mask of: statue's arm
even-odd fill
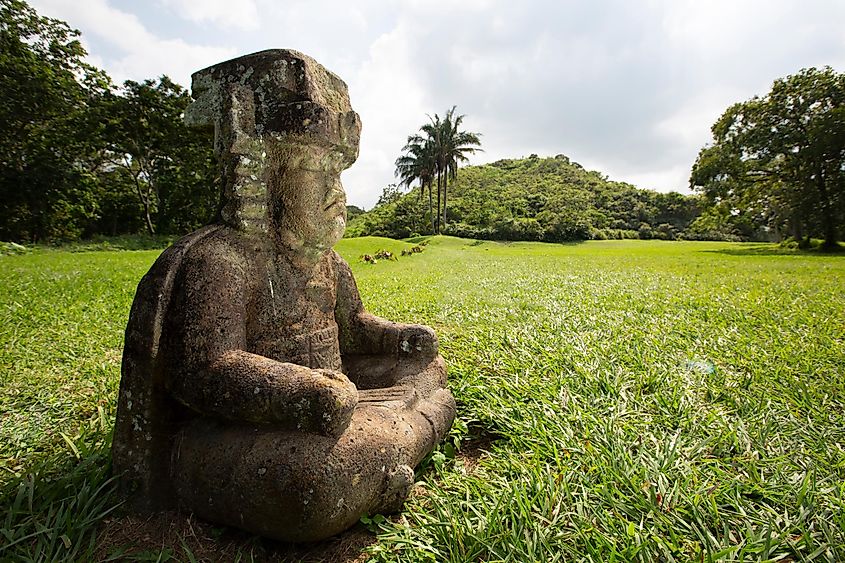
[[[315,370],[305,366],[278,361],[246,351],[246,307],[248,277],[244,266],[218,259],[201,261],[202,276],[190,274],[191,264],[186,264],[188,273],[184,278],[180,293],[182,326],[175,330],[174,339],[178,343],[170,360],[182,367],[166,380],[166,386],[177,400],[197,412],[227,419],[273,424],[292,430],[313,431],[328,435],[339,435],[348,425],[357,402],[357,389],[342,373],[326,370]]]
[[[434,332],[429,326],[391,322],[373,315],[365,311],[355,280],[347,263],[335,253],[335,272],[337,283],[337,299],[335,315],[339,327],[341,352],[345,355],[369,355],[394,357],[398,360],[409,360],[427,363],[438,356],[438,341]]]

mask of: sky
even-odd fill
[[[436,113],[442,115],[455,104],[466,130],[481,133],[484,152],[470,157],[472,165],[513,157],[564,155],[613,179],[653,190],[688,192],[689,171],[700,149],[710,140],[710,127],[729,105],[766,93],[774,80],[807,67],[831,66],[838,72],[845,72],[845,2],[838,0],[403,0],[29,0],[41,15],[62,19],[80,31],[91,63],[107,71],[117,83],[166,75],[188,88],[192,72],[226,59],[269,48],[293,48],[313,57],[348,83],[353,108],[360,114],[363,126],[359,159],[342,177],[349,203],[370,209],[386,185],[395,182],[393,164],[407,138]]]

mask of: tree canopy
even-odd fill
[[[96,105],[109,86],[107,77],[82,61],[85,52],[77,38],[78,33],[59,20],[41,17],[25,3],[15,0],[0,0],[0,104],[0,199],[4,208],[0,221],[0,239],[37,240],[78,235],[82,225],[96,217],[96,199],[92,193],[97,157],[98,123],[90,118],[89,108]]]
[[[712,127],[713,143],[701,150],[691,173],[690,184],[705,196],[708,216],[715,222],[728,226],[741,234],[761,230],[774,232],[778,238],[788,234],[806,243],[812,235],[823,238],[827,247],[835,247],[845,225],[845,76],[827,67],[805,69],[796,74],[776,81],[768,94],[730,106]]]
[[[142,82],[126,81],[118,92],[109,96],[107,110],[107,150],[113,157],[112,165],[128,178],[144,213],[145,226],[151,235],[160,230],[173,233],[187,232],[212,218],[217,205],[214,181],[216,170],[212,156],[211,141],[206,132],[187,128],[182,122],[182,116],[191,100],[189,93],[164,75],[159,81],[147,80]]]
[[[187,130],[180,118],[191,98],[185,90],[166,77],[139,83],[128,81],[118,89],[106,74],[83,61],[86,54],[78,39],[79,33],[62,21],[40,16],[22,0],[0,0],[0,161],[0,241],[41,242],[74,239],[87,235],[133,233],[145,228],[149,232],[181,234],[209,220],[216,206],[215,170],[209,133]]]

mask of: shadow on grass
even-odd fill
[[[232,528],[219,526],[197,519],[191,514],[169,511],[146,516],[126,515],[105,518],[99,528],[94,559],[100,561],[160,561],[238,561],[275,562],[318,562],[359,563],[369,559],[363,550],[377,541],[376,536],[360,524],[338,535],[320,542],[305,544],[291,544],[266,539]]]
[[[837,249],[831,250],[823,250],[815,248],[810,250],[803,250],[792,248],[786,248],[775,244],[767,243],[747,243],[736,247],[720,249],[704,250],[698,252],[720,254],[734,256],[790,256],[794,257],[837,258],[845,258],[845,247],[839,245]]]
[[[0,256],[26,254],[33,251],[87,252],[163,250],[180,237],[176,235],[157,235],[153,236],[142,234],[138,235],[98,236],[82,240],[29,245],[22,245],[10,242],[0,241]]]
[[[371,559],[366,549],[378,542],[377,530],[359,523],[342,533],[318,542],[302,544],[293,544],[266,539],[229,527],[215,525],[198,519],[190,514],[169,511],[146,516],[130,515],[109,515],[101,521],[98,529],[94,559],[100,561],[164,561],[177,560],[215,561],[304,562],[363,563]],[[489,454],[495,443],[504,438],[496,433],[480,428],[472,428],[466,440],[462,442],[456,456],[468,473],[474,472],[481,458]],[[413,487],[410,496],[425,495],[425,488]],[[400,522],[403,517],[402,512],[388,517],[394,524]],[[433,463],[421,469],[422,473],[432,472]],[[438,480],[437,474],[431,474],[432,479]]]
[[[120,236],[108,237],[99,236],[86,240],[69,243],[59,246],[59,249],[72,252],[105,251],[146,250],[158,250],[163,249],[170,245],[179,236],[165,235],[157,235],[153,236],[145,235],[124,235]]]

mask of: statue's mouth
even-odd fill
[[[323,211],[326,212],[330,211],[335,206],[342,209],[345,205],[345,199],[344,194],[335,191],[332,198],[331,196],[324,207]]]

